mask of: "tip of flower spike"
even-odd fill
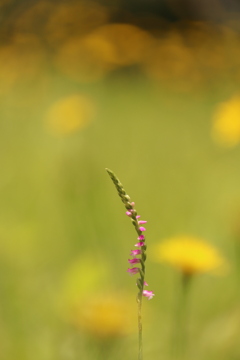
[[[148,298],[148,300],[149,300],[153,298],[153,296],[154,296],[156,295],[152,292],[154,291],[143,290],[142,294],[144,294],[142,295]]]
[[[110,174],[112,174],[112,171],[110,169],[106,168],[104,169]]]

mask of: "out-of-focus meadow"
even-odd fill
[[[136,236],[105,170],[106,166],[116,172],[143,218],[148,220],[146,278],[156,297],[143,303],[144,359],[174,359],[175,333],[184,326],[184,355],[186,360],[238,360],[240,356],[240,47],[239,9],[233,1],[230,10],[224,2],[210,1],[189,15],[187,4],[180,10],[177,1],[161,2],[156,12],[154,2],[142,2],[44,1],[20,1],[1,0],[0,73],[0,359],[5,360],[137,359],[137,335],[136,278],[127,275],[129,253],[136,241]],[[181,274],[191,274],[191,282],[184,308],[184,318],[179,326]]]

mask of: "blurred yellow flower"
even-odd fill
[[[140,62],[140,61],[145,55],[153,41],[149,33],[143,30],[136,26],[128,24],[120,24],[117,23],[113,24],[107,24],[100,27],[93,32],[89,35],[89,39],[95,39],[95,41],[107,43],[111,51],[105,52],[105,61],[111,64],[114,64],[119,66],[123,66],[135,64]]]
[[[101,79],[110,71],[116,67],[108,62],[107,60],[113,51],[112,46],[104,39],[91,34],[83,37],[75,37],[61,46],[58,51],[54,59],[55,64],[61,72],[73,80],[81,82],[94,82]]]
[[[78,0],[74,1],[57,4],[54,4],[54,11],[49,18],[47,23],[45,27],[45,31],[46,39],[50,45],[55,47],[62,43],[67,42],[74,36],[84,35],[88,33],[99,26],[107,22],[109,16],[109,12],[107,8],[100,4],[96,2],[90,2]]]
[[[225,102],[220,103],[217,107],[214,114],[213,119],[212,135],[215,140],[219,143],[226,146],[233,146],[239,143],[240,139],[240,95],[236,95]]]
[[[96,295],[89,298],[83,303],[79,307],[74,319],[75,325],[94,336],[102,339],[122,336],[132,332],[135,330],[136,323],[135,314],[135,302],[130,298],[125,297],[116,293],[108,293],[106,294]]]
[[[209,244],[198,238],[189,236],[178,236],[166,240],[156,245],[154,256],[156,261],[166,262],[182,271],[183,273],[187,274],[191,274],[202,273],[216,270],[225,265],[225,262],[216,249]]]
[[[126,24],[108,24],[99,27],[90,33],[84,36],[75,36],[61,46],[56,54],[54,61],[56,66],[65,74],[76,81],[85,82],[91,82],[100,80],[109,72],[120,66],[126,66],[138,63],[145,55],[148,50],[149,46],[152,41],[150,35],[146,32],[135,26]]]
[[[0,94],[5,93],[12,89],[13,86],[20,83],[23,84],[29,82],[41,82],[41,77],[44,78],[45,76],[44,72],[46,64],[46,60],[45,53],[42,47],[38,38],[33,35],[23,35],[19,34],[14,37],[10,43],[0,46]]]
[[[131,295],[127,294],[119,293],[110,289],[112,271],[107,261],[99,255],[95,256],[92,254],[85,254],[75,260],[67,270],[63,278],[62,286],[56,300],[56,308],[61,318],[65,321],[75,326],[84,332],[99,338],[103,338],[116,337],[124,335],[135,330],[136,324],[136,311],[135,294]]]
[[[164,81],[167,85],[182,90],[191,88],[191,84],[199,83],[199,74],[193,54],[190,48],[185,45],[183,37],[178,32],[172,31],[164,37],[166,38],[157,39],[151,49],[146,54],[142,66],[145,73],[151,78],[158,81]]]
[[[194,57],[195,65],[201,69],[201,76],[205,78],[210,78],[217,75],[220,76],[222,70],[226,70],[226,68],[229,64],[229,59],[227,64],[226,54],[225,47],[226,43],[229,43],[229,36],[226,40],[225,35],[225,28],[220,26],[213,25],[205,22],[192,22],[190,27],[185,34],[187,43],[192,50]]]
[[[46,122],[47,126],[52,132],[56,134],[63,135],[70,134],[79,130],[88,125],[94,116],[95,112],[95,106],[92,100],[88,97],[84,95],[79,94],[75,94],[57,101],[50,108],[47,113],[46,118]]]

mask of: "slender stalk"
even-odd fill
[[[138,356],[138,360],[142,360],[143,359],[142,348],[142,310],[141,312],[142,304],[142,297],[138,296],[137,300],[138,304],[138,322],[139,340]]]

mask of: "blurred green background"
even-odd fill
[[[127,271],[129,254],[136,241],[134,231],[105,169],[111,168],[119,177],[143,218],[148,220],[147,232],[148,254],[146,279],[156,295],[150,302],[144,300],[144,359],[171,359],[172,335],[175,326],[174,311],[178,300],[179,274],[176,270],[153,260],[154,245],[169,237],[187,234],[201,238],[214,246],[226,260],[227,270],[219,276],[208,274],[195,276],[188,299],[187,342],[186,359],[205,360],[236,360],[240,358],[239,338],[240,332],[239,274],[240,216],[240,96],[240,37],[239,30],[240,10],[238,2],[210,1],[206,2],[174,1],[115,1],[20,1],[1,0],[0,89],[0,354],[1,360],[21,360],[130,359],[137,358],[137,318],[135,278],[128,277]]]

